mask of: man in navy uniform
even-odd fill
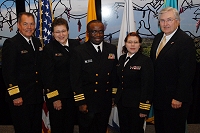
[[[15,133],[38,133],[42,132],[42,115],[43,93],[43,89],[41,81],[40,70],[42,45],[38,39],[32,36],[35,30],[35,22],[33,14],[25,12],[19,13],[17,26],[20,31],[15,36],[9,39],[5,40],[2,51],[2,68],[3,76],[7,89],[6,100],[9,104],[12,119],[15,131]]]
[[[112,104],[112,87],[114,87],[116,72],[117,57],[116,56],[116,46],[103,42],[104,34],[104,27],[103,23],[97,20],[91,20],[87,25],[87,33],[89,37],[89,41],[86,42],[80,46],[76,47],[71,58],[71,65],[70,69],[71,73],[71,82],[72,88],[74,92],[74,98],[76,103],[79,107],[79,129],[80,133],[105,133],[107,129],[108,121],[111,110]]]

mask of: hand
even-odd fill
[[[20,98],[14,99],[13,102],[14,106],[21,106],[23,104],[23,100],[21,96]]]
[[[182,102],[178,101],[174,99],[172,99],[172,103],[171,104],[172,108],[177,109],[181,107],[182,106]]]
[[[116,99],[112,98],[112,107],[115,107],[116,105],[114,102],[115,100]]]
[[[138,115],[142,118],[146,117],[148,115],[146,114],[139,113],[141,114]]]
[[[62,109],[62,105],[61,100],[58,100],[53,102],[54,109],[58,110]]]
[[[85,103],[84,105],[80,105],[79,107],[79,111],[83,113],[88,113],[87,105]]]

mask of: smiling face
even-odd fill
[[[54,27],[53,34],[54,37],[58,42],[62,44],[66,44],[68,37],[68,31],[65,25],[58,25]]]
[[[104,25],[101,23],[93,22],[95,23],[91,23],[89,26],[87,33],[89,37],[89,39],[92,43],[97,45],[101,43],[103,41],[104,35]]]
[[[175,31],[178,27],[180,23],[180,21],[176,18],[175,17],[174,13],[173,11],[169,11],[167,12],[166,12],[160,15],[159,22],[161,30],[167,35],[169,35]]]
[[[17,26],[19,30],[19,31],[21,34],[29,39],[30,39],[30,38],[33,34],[35,30],[35,22],[33,17],[32,16],[22,15],[20,20],[17,24]]]
[[[139,38],[136,36],[128,36],[127,41],[125,43],[125,47],[127,48],[128,54],[129,56],[136,53],[136,51],[137,53],[140,47],[140,45]]]

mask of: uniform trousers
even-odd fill
[[[40,104],[23,104],[20,106],[14,106],[14,104],[13,103],[9,103],[10,110],[12,119],[15,132],[16,133],[41,133],[42,131],[42,103]]]
[[[138,108],[134,107],[124,107],[122,104],[122,103],[121,99],[120,99],[117,105],[119,119],[120,133],[144,133],[143,124],[144,126],[144,118],[139,117],[139,105]]]
[[[54,109],[53,104],[53,102],[48,102],[47,100],[47,105],[49,112],[49,116],[51,129],[51,133],[73,133],[75,121],[75,103],[73,98],[65,98],[61,99],[62,104],[62,108],[63,109],[59,110]]]
[[[154,108],[154,117],[155,127],[156,133],[185,133],[186,126],[186,122],[189,111],[190,104],[183,103],[181,108],[177,109],[173,109],[171,106],[167,109],[163,110],[161,110]]]
[[[94,113],[89,111],[90,112],[86,113],[79,112],[79,133],[106,133],[108,125],[108,122],[111,111],[111,105],[110,107],[106,109],[105,107],[101,112]]]

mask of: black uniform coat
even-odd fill
[[[41,80],[41,66],[42,46],[40,42],[37,38],[32,37],[32,40],[35,48],[35,52],[34,52],[32,47],[20,33],[16,33],[18,34],[9,39],[5,40],[4,45],[3,43],[2,58],[2,70],[4,79],[8,92],[6,98],[7,101],[13,102],[13,100],[17,98],[22,97],[23,101],[23,104],[29,104],[42,103],[43,101],[43,86]]]
[[[69,49],[69,51],[66,50],[58,41],[54,40],[52,41],[44,47],[44,59],[43,64],[44,62],[43,69],[43,76],[44,84],[47,96],[48,96],[48,100],[52,102],[58,100],[59,100],[62,98],[73,98],[73,94],[70,83],[70,58],[72,50],[75,47],[80,44],[78,40],[72,39],[68,39]]]
[[[62,132],[64,133],[68,132],[69,133],[73,133],[75,117],[75,105],[73,97],[73,93],[71,88],[70,79],[70,58],[72,51],[76,46],[80,44],[78,40],[72,39],[68,39],[68,41],[69,47],[65,47],[61,45],[58,41],[54,40],[52,41],[44,47],[43,75],[43,79],[45,88],[45,92],[47,100],[47,105],[49,112],[50,124],[52,133]],[[62,104],[62,109],[60,110],[56,110],[53,105],[53,102],[59,100],[60,100]]]
[[[138,113],[141,113],[148,114],[149,110],[150,110],[153,93],[154,76],[153,69],[153,64],[150,58],[138,52],[131,58],[130,58],[124,68],[125,57],[126,59],[126,54],[125,54],[120,57],[117,69],[117,73],[120,81],[119,85],[115,99],[115,104],[116,102],[117,104],[120,99],[122,100],[122,105],[125,107],[131,107],[138,108]]]
[[[153,42],[152,47],[150,52],[150,56],[154,64],[155,80],[155,86],[153,100],[154,107],[158,109],[166,109],[166,107],[171,107],[171,105],[172,99],[179,100],[177,101],[189,103],[192,99],[192,87],[191,87],[195,72],[196,61],[194,60],[196,59],[195,54],[195,49],[193,40],[184,32],[180,29],[178,28],[174,35],[171,38],[164,47],[156,59],[156,51],[159,44],[163,36],[163,32],[159,33],[155,38]]]
[[[104,109],[105,108],[109,108],[111,109],[112,88],[114,84],[114,79],[116,79],[116,67],[117,61],[116,50],[116,46],[103,42],[103,47],[102,54],[100,60],[98,57],[98,53],[89,41],[75,48],[75,51],[71,59],[71,65],[70,69],[71,73],[71,82],[72,88],[74,92],[74,98],[77,105],[80,105],[87,104],[89,112],[98,112]]]

